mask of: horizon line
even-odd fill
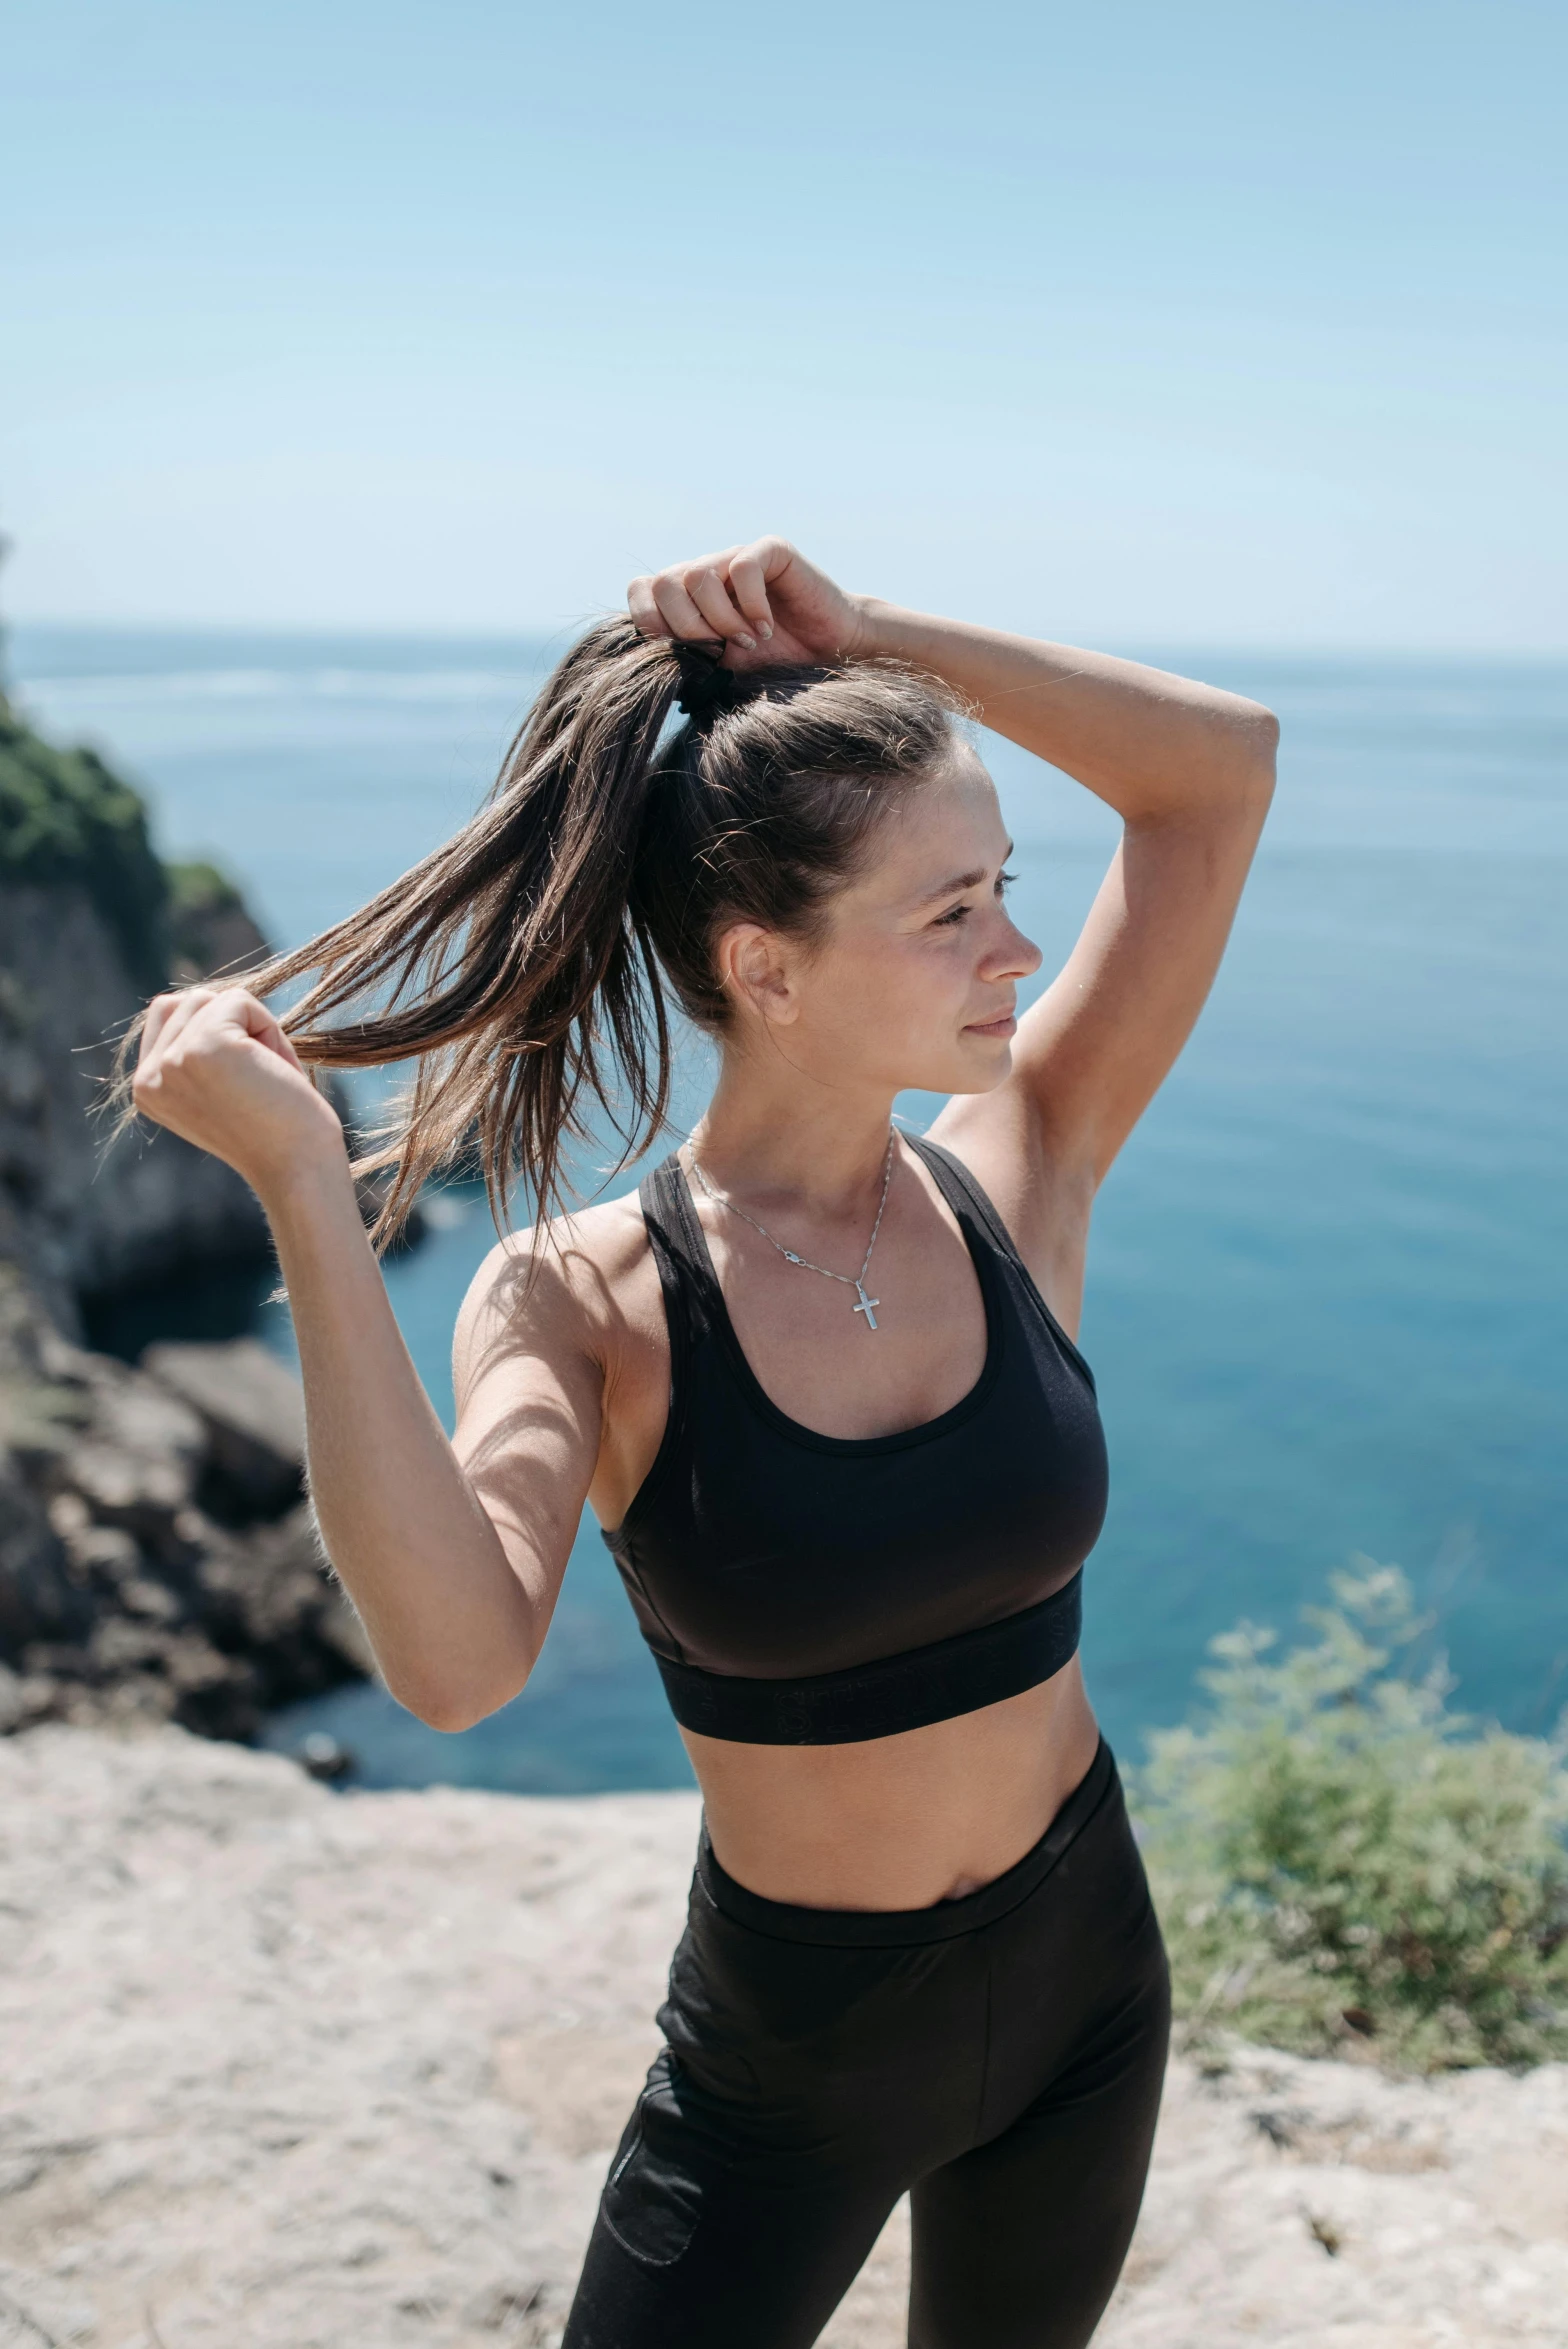
[[[91,618],[9,614],[0,619],[0,646],[26,632],[133,637],[179,636],[217,641],[245,637],[294,644],[332,638],[370,645],[492,643],[543,648],[558,639],[567,640],[616,607],[609,606],[555,623],[387,623],[360,621],[199,620],[175,618]],[[1137,631],[1119,640],[1175,653],[1220,651],[1262,658],[1309,659],[1381,658],[1420,661],[1461,658],[1524,663],[1568,662],[1568,641],[1503,645],[1470,639],[1412,639],[1250,638],[1222,634],[1165,636]],[[1116,640],[1098,636],[1095,649],[1110,649]],[[1067,637],[1041,641],[1072,642]]]

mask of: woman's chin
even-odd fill
[[[1004,1081],[1011,1072],[1013,1031],[1010,1026],[1005,1033],[999,1031],[965,1030],[953,1074],[942,1085],[932,1084],[926,1089],[960,1093],[982,1093],[990,1091]]]

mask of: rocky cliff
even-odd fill
[[[103,1126],[91,1116],[117,1033],[159,986],[251,963],[266,945],[235,891],[208,866],[165,866],[152,850],[143,803],[89,751],[59,751],[30,731],[0,698],[0,1732],[41,1720],[170,1719],[213,1736],[251,1737],[267,1710],[369,1669],[369,1658],[348,1603],[324,1573],[303,1493],[303,1418],[296,1382],[256,1344],[151,1347],[135,1368],[80,1347],[82,1302],[270,1254],[265,1220],[249,1188],[225,1166],[168,1135],[127,1134],[106,1150]]]
[[[91,1115],[112,1057],[112,1039],[158,987],[258,957],[265,943],[236,894],[208,866],[166,867],[154,853],[140,798],[87,750],[58,750],[35,734],[0,700],[0,1256],[21,1264],[60,1327],[75,1331],[81,1298],[156,1281],[173,1271],[267,1255],[266,1224],[248,1187],[225,1166],[169,1135],[128,1133],[107,1149],[105,1126]]]
[[[253,1340],[214,1346],[156,1345],[135,1369],[68,1343],[49,1323],[13,1268],[0,1265],[0,1733],[51,1718],[77,1722],[169,1719],[208,1735],[249,1739],[269,1710],[370,1670],[369,1654],[347,1599],[325,1573],[303,1489],[303,1423],[296,1381]]]

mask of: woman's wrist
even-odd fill
[[[874,596],[852,595],[847,598],[856,619],[856,632],[848,655],[853,660],[906,657],[906,641],[917,616]]]
[[[967,698],[975,695],[976,683],[973,671],[976,632],[955,622],[902,607],[872,596],[853,598],[860,625],[852,658],[862,660],[885,659],[903,662],[934,676]]]
[[[251,1183],[280,1241],[287,1229],[338,1218],[346,1206],[357,1226],[360,1222],[359,1207],[346,1144],[340,1133],[309,1149],[296,1151],[276,1167],[251,1177]]]

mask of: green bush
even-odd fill
[[[1214,1702],[1192,1725],[1151,1735],[1148,1765],[1131,1773],[1130,1789],[1172,1962],[1179,2036],[1191,2048],[1229,2036],[1319,2055],[1361,2040],[1391,2068],[1418,2072],[1482,2064],[1526,2065],[1568,2054],[1568,1714],[1552,1742],[1512,1735],[1447,1709],[1452,1682],[1442,1663],[1416,1677],[1395,1662],[1422,1630],[1404,1575],[1361,1559],[1358,1573],[1334,1576],[1335,1606],[1305,1611],[1318,1639],[1270,1662],[1275,1633],[1244,1624],[1211,1644],[1217,1665],[1200,1676]]]
[[[148,993],[163,985],[167,967],[168,880],[149,839],[145,806],[137,794],[87,748],[58,749],[34,733],[0,700],[0,883],[39,884],[81,883],[116,934],[132,975]]]

